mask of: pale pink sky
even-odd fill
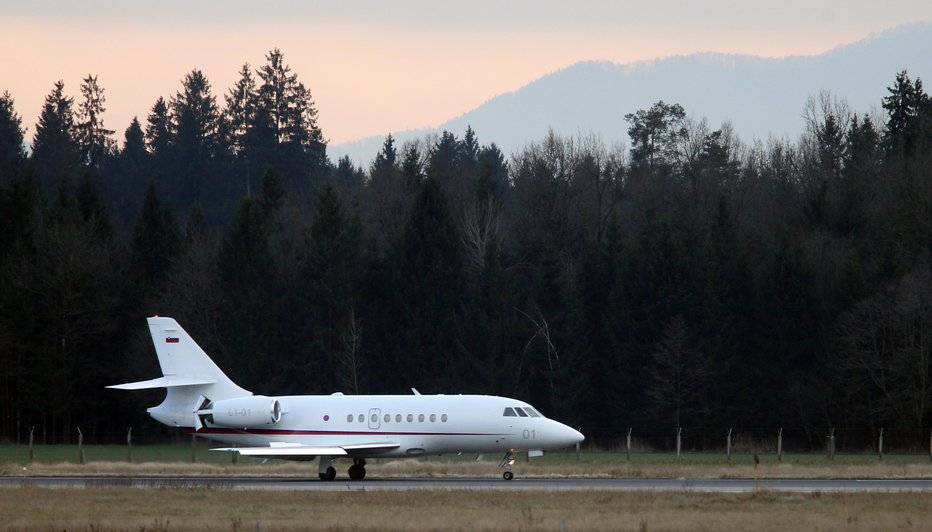
[[[656,1],[655,11],[617,9],[626,2],[585,1],[573,5],[584,11],[564,12],[563,2],[506,2],[501,15],[480,0],[481,13],[432,13],[444,9],[429,2],[398,2],[395,12],[378,12],[380,4],[356,1],[343,11],[313,17],[306,8],[293,14],[251,16],[228,12],[187,20],[156,14],[122,12],[112,17],[90,17],[63,2],[53,15],[36,8],[0,5],[0,91],[9,90],[31,141],[40,108],[55,81],[64,79],[67,94],[79,97],[79,84],[88,73],[95,74],[107,97],[105,123],[120,141],[133,115],[142,122],[159,95],[167,99],[179,90],[182,77],[193,68],[204,70],[222,107],[222,95],[233,85],[244,61],[259,67],[270,48],[279,47],[293,70],[312,92],[325,136],[336,144],[368,136],[432,126],[471,110],[497,94],[513,91],[543,75],[582,60],[609,60],[621,63],[700,51],[779,56],[819,53],[899,24],[932,19],[932,3],[892,0],[882,15],[872,12],[874,2],[784,1],[786,11],[773,11],[773,2],[715,0],[708,9],[696,10],[694,2]],[[106,8],[111,0],[87,1],[93,7]],[[604,17],[584,9],[587,5],[607,10]],[[215,9],[237,5],[232,1],[212,4]],[[536,16],[525,16],[511,8],[516,6]],[[676,15],[662,18],[665,9]]]

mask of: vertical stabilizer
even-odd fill
[[[251,392],[241,388],[228,378],[200,347],[174,319],[165,317],[152,317],[147,319],[151,335],[163,376],[152,380],[109,386],[116,389],[133,390],[163,387],[167,389],[166,399],[158,406],[147,409],[154,419],[169,425],[199,427],[197,412],[210,402],[227,399],[251,396]]]

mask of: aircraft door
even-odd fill
[[[376,408],[369,409],[368,422],[368,427],[373,430],[376,430],[380,428],[380,409]]]

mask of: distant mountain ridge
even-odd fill
[[[461,137],[469,124],[476,132],[481,145],[495,142],[507,155],[545,137],[549,129],[563,135],[597,134],[608,144],[628,141],[625,114],[649,107],[658,100],[680,104],[696,119],[706,117],[713,128],[728,120],[745,143],[773,136],[795,138],[804,130],[803,114],[807,99],[824,91],[846,101],[855,113],[879,113],[881,101],[899,71],[908,70],[911,79],[932,80],[932,23],[926,22],[891,29],[818,55],[786,57],[778,59],[704,52],[624,64],[590,61],[580,62],[542,77],[513,92],[493,97],[482,105],[435,128],[391,133],[400,142],[447,130]],[[328,147],[332,161],[346,154],[357,163],[366,167],[382,147],[384,135]]]

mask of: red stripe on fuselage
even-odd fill
[[[370,436],[374,435],[385,436],[508,436],[508,434],[498,433],[453,433],[431,432],[394,432],[368,431],[331,431],[297,430],[253,429],[240,429],[206,428],[196,431],[191,427],[181,428],[185,433],[208,434],[231,434],[240,435],[244,434],[261,435],[304,436],[310,435],[319,436]]]

